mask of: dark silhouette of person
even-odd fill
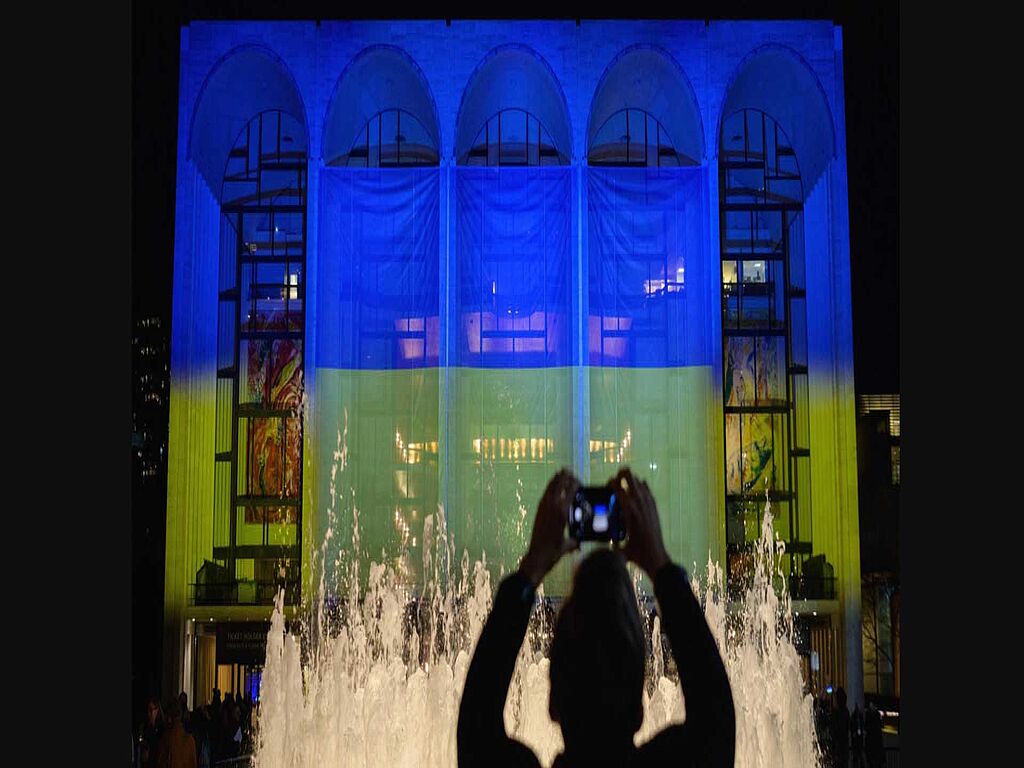
[[[186,691],[179,692],[178,698],[182,724],[187,732],[191,733],[191,714],[187,706],[188,698]]]
[[[850,736],[852,760],[854,768],[863,768],[864,764],[864,717],[858,705],[855,706],[850,718]]]
[[[242,754],[242,746],[244,738],[241,717],[241,709],[239,704],[240,696],[237,697],[231,710],[230,723],[231,744],[229,749],[232,756],[236,757]]]
[[[831,746],[830,718],[831,706],[826,688],[817,696],[814,702],[814,725],[823,765],[830,765],[832,751]]]
[[[207,738],[211,761],[211,764],[222,758],[222,737],[221,712],[222,706],[221,691],[215,687],[212,694],[211,702],[208,707],[209,711],[209,722],[207,726]]]
[[[197,768],[197,755],[195,741],[191,734],[185,731],[181,719],[181,706],[179,698],[173,698],[169,703],[167,709],[167,718],[168,724],[158,746],[156,768]]]
[[[865,742],[866,752],[869,768],[881,768],[885,763],[885,756],[882,735],[882,725],[880,713],[872,701],[868,706],[865,716]]]
[[[238,744],[234,738],[236,731],[234,699],[232,693],[227,693],[220,707],[219,719],[218,738],[215,761],[230,759],[238,756]]]
[[[833,764],[839,768],[848,768],[849,762],[849,748],[850,716],[847,704],[847,698],[844,688],[841,686],[836,689],[836,696],[835,707],[831,715],[831,736],[833,760]]]
[[[191,732],[196,743],[197,762],[198,768],[209,768],[211,763],[210,736],[210,715],[208,706],[197,706],[193,711]]]
[[[147,701],[147,716],[142,731],[140,749],[140,767],[147,768],[156,765],[156,759],[157,749],[165,727],[163,714],[159,699],[155,696],[150,696]]]
[[[599,549],[584,559],[575,572],[572,590],[556,618],[550,654],[549,716],[561,727],[565,749],[555,759],[554,768],[614,766],[733,766],[735,749],[735,711],[729,681],[718,648],[682,568],[672,563],[663,543],[656,504],[648,486],[624,468],[608,485],[614,489],[627,529],[627,541],[621,549]],[[579,542],[565,537],[568,507],[580,483],[564,469],[551,480],[539,503],[530,543],[518,571],[503,579],[476,647],[464,685],[457,730],[458,765],[463,768],[541,765],[528,746],[506,735],[503,711],[518,652],[524,639],[538,584],[563,555],[578,548]],[[625,558],[635,562],[653,581],[663,628],[671,644],[685,701],[686,722],[668,726],[638,748],[632,741],[643,720],[642,699],[646,656],[644,634]]]

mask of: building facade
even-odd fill
[[[160,690],[160,629],[163,619],[163,554],[165,550],[165,519],[167,480],[167,431],[170,383],[168,359],[169,326],[161,316],[152,315],[136,318],[133,325],[132,346],[132,434],[131,447],[132,483],[131,487],[132,541],[132,607],[133,661],[132,698],[136,711],[142,711],[145,698],[150,692]]]
[[[859,519],[861,536],[863,661],[865,674],[864,693],[884,712],[898,712],[900,692],[900,523],[900,395],[896,393],[859,394],[857,398]]]
[[[181,35],[164,622],[165,690],[185,690],[201,704],[213,688],[241,690],[255,682],[259,669],[226,649],[268,618],[279,590],[289,614],[314,593],[323,565],[357,558],[382,562],[421,585],[441,539],[500,573],[516,566],[543,486],[561,465],[596,485],[627,463],[652,484],[672,557],[692,569],[720,562],[731,590],[742,589],[767,502],[776,534],[787,543],[783,576],[800,612],[810,685],[843,684],[855,700],[862,694],[860,587],[842,34],[831,22],[322,21],[192,23]],[[564,593],[571,573],[565,563],[545,583],[549,595]]]

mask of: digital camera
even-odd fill
[[[616,493],[605,486],[598,487],[579,487],[569,507],[568,514],[569,535],[579,541],[622,541],[626,535],[625,525],[620,509],[616,504]]]

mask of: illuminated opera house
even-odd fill
[[[856,700],[861,686],[860,579],[842,33],[832,22],[577,21],[439,22],[195,22],[181,29],[164,623],[165,691],[185,690],[200,704],[213,688],[241,690],[259,680],[259,654],[246,654],[281,589],[290,616],[316,587],[315,568],[344,548],[351,557],[356,517],[360,555],[422,578],[424,538],[444,529],[458,553],[485,560],[495,575],[517,566],[542,487],[561,465],[596,485],[627,463],[652,485],[671,555],[688,568],[721,562],[730,586],[742,583],[767,499],[786,550],[783,575],[800,616],[800,646],[811,687],[842,683]],[[571,571],[564,563],[544,583],[548,596],[564,593]]]

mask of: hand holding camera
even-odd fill
[[[610,489],[614,488],[623,520],[628,532],[628,539],[622,549],[623,554],[645,571],[652,581],[658,572],[670,559],[663,541],[657,505],[646,481],[637,480],[629,468],[623,468],[608,485]]]
[[[670,560],[663,542],[656,503],[647,483],[636,478],[629,468],[623,468],[605,486],[583,487],[569,470],[563,469],[551,479],[539,503],[528,550],[521,561],[520,570],[534,586],[538,585],[563,555],[578,548],[582,541],[607,541],[616,546],[628,560],[635,562],[652,579],[661,567]]]
[[[576,494],[580,483],[568,469],[563,468],[550,481],[538,505],[529,547],[520,564],[520,570],[530,581],[536,587],[564,554],[578,548],[579,540],[565,536],[565,510]]]

